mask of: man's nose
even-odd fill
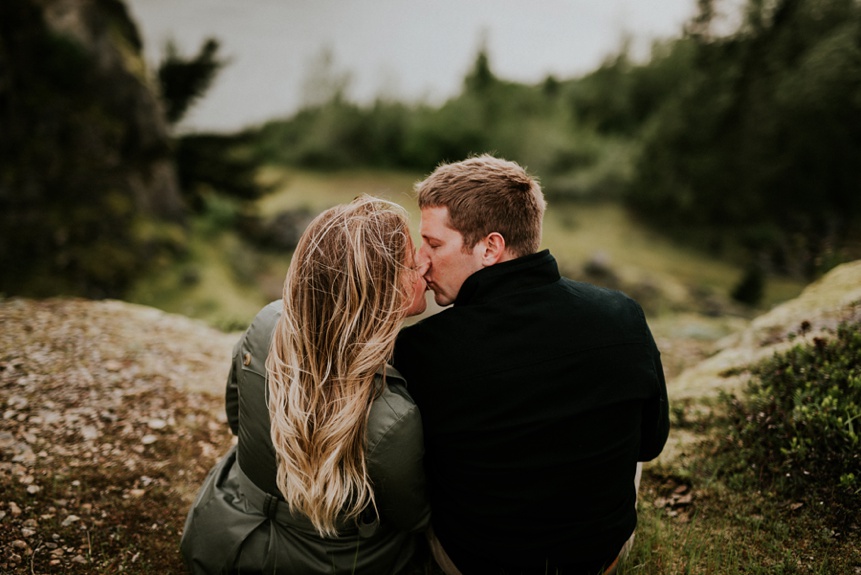
[[[421,261],[416,257],[416,264],[417,270],[421,276],[425,276],[430,268],[430,260]]]
[[[415,263],[417,267],[423,274],[427,271],[430,266],[430,258],[426,255],[425,251],[422,246],[417,249],[415,255]]]

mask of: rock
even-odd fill
[[[806,287],[798,297],[776,307],[769,312],[753,320],[748,327],[739,332],[726,337],[717,344],[718,351],[715,355],[684,371],[669,384],[668,389],[671,401],[682,399],[695,399],[717,395],[720,390],[732,391],[742,386],[748,377],[745,368],[799,343],[800,326],[807,326],[803,336],[811,341],[814,337],[828,337],[830,332],[842,321],[861,318],[861,260],[840,265],[829,272],[819,280]]]
[[[95,426],[89,425],[85,425],[80,429],[80,433],[82,437],[85,441],[91,441],[96,439],[100,436],[100,432]]]

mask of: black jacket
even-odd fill
[[[410,382],[410,390],[421,411],[426,445],[425,463],[429,486],[434,529],[444,548],[464,573],[575,572],[614,558],[636,527],[634,476],[637,461],[651,460],[661,452],[669,432],[667,392],[658,351],[639,305],[623,294],[560,277],[555,259],[546,251],[479,270],[465,281],[453,306],[400,332],[393,364]]]

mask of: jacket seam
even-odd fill
[[[381,431],[378,438],[374,441],[373,445],[369,444],[366,455],[371,455],[379,445],[383,439],[413,411],[416,409],[415,406],[411,406],[405,413],[398,415],[396,420],[382,430]],[[385,399],[381,398],[394,415],[398,413],[390,403]]]

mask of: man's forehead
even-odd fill
[[[448,207],[444,206],[430,206],[421,209],[421,222],[422,226],[427,225],[440,225],[447,229],[455,231],[450,222],[451,222]]]

